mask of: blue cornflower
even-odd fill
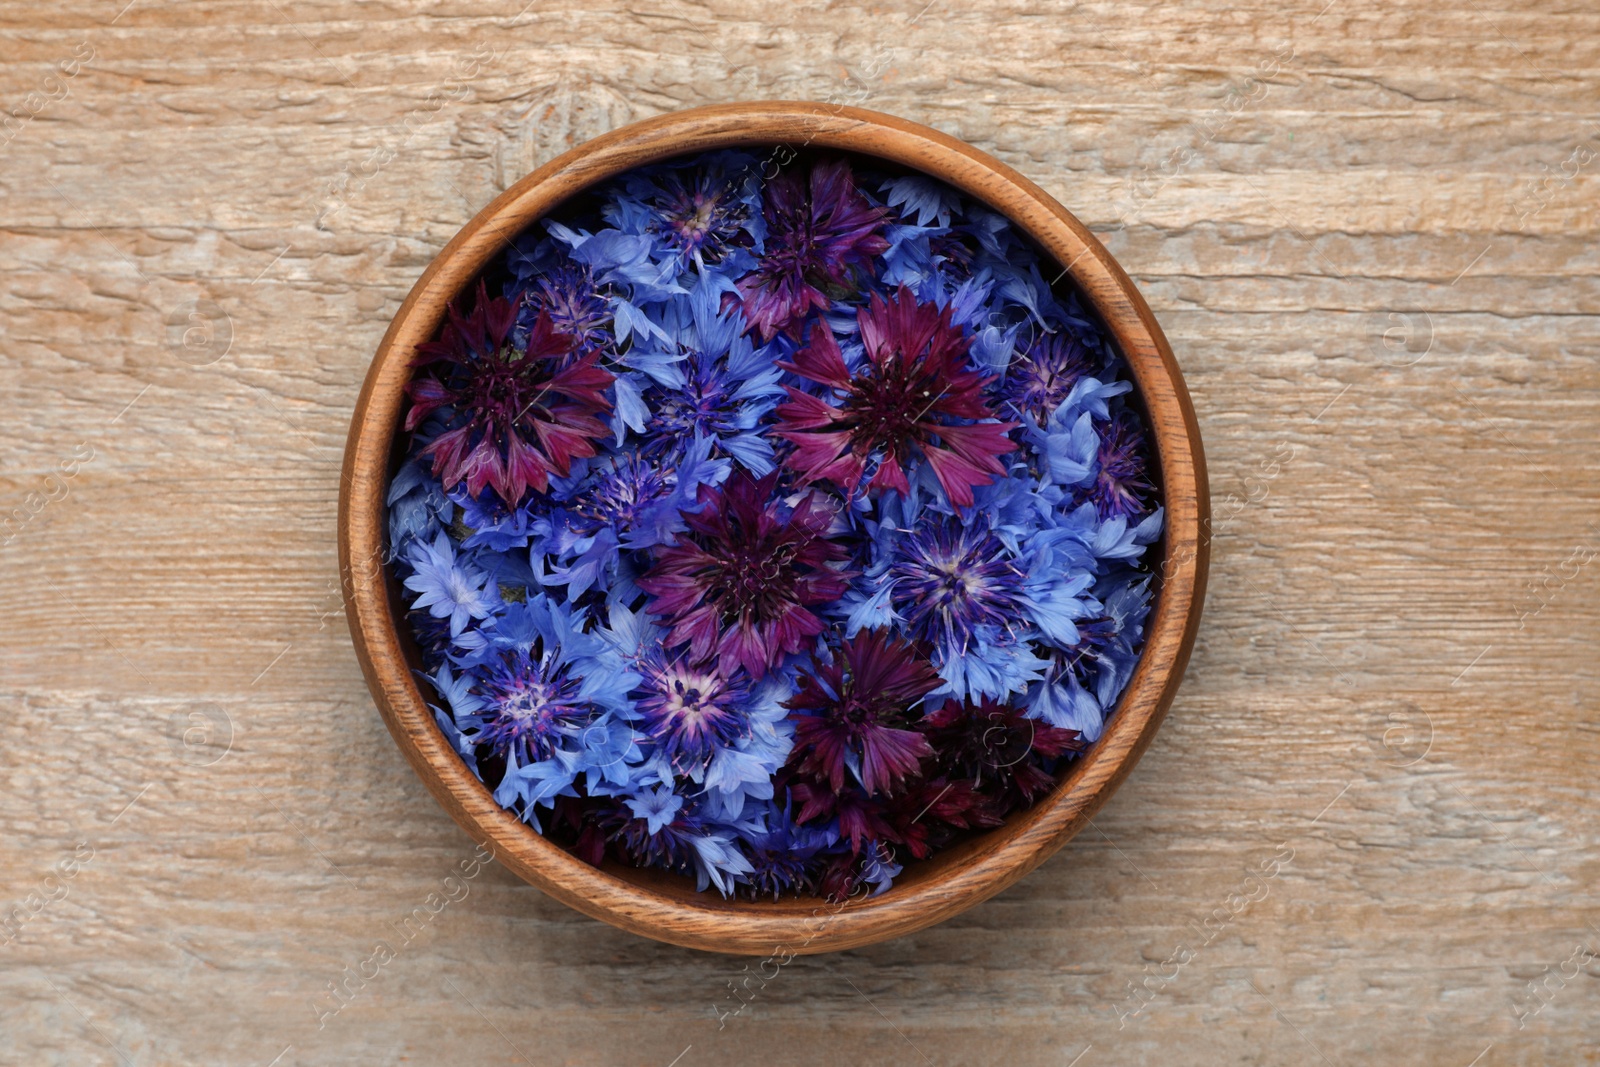
[[[1109,706],[1125,686],[1138,661],[1145,619],[1150,607],[1150,575],[1130,570],[1123,570],[1100,581],[1095,588],[1105,599],[1093,617],[1079,624],[1080,640],[1064,648],[1053,658],[1073,671],[1087,684],[1091,682],[1099,702]]]
[[[518,311],[517,326],[519,338],[535,326],[540,314],[547,315],[556,332],[575,338],[579,352],[611,350],[614,340],[610,329],[613,313],[609,295],[596,283],[591,266],[584,264],[562,263],[535,276]]]
[[[1146,497],[1155,491],[1147,476],[1147,450],[1143,431],[1132,413],[1120,412],[1102,430],[1096,454],[1096,475],[1088,497],[1093,500],[1102,519],[1118,516],[1127,517],[1143,513],[1146,509]]]
[[[882,842],[869,842],[863,853],[862,865],[858,878],[860,884],[872,886],[871,896],[879,896],[892,887],[893,879],[899,876],[903,870],[903,866],[893,861],[893,852]]]
[[[900,542],[892,570],[894,608],[913,634],[933,645],[946,659],[963,655],[979,626],[1005,631],[1021,619],[1026,599],[1024,588],[1026,577],[1014,556],[984,522],[964,526],[954,519],[928,516],[921,526]]]
[[[1029,716],[1043,720],[1055,727],[1078,731],[1085,740],[1092,742],[1099,739],[1104,727],[1105,713],[1102,703],[1091,693],[1084,688],[1073,671],[1059,668],[1050,679],[1038,681],[1030,688],[1028,696]]]
[[[650,234],[683,266],[693,263],[701,275],[711,268],[730,266],[744,270],[753,262],[748,253],[765,233],[757,194],[758,172],[754,158],[744,153],[728,152],[704,157],[693,166],[669,165],[631,174],[622,179],[626,195],[617,199],[614,218],[621,229]],[[725,264],[725,260],[738,257],[738,264]]]
[[[416,672],[427,680],[438,694],[442,704],[430,704],[436,723],[443,734],[463,760],[476,774],[480,773],[476,761],[476,745],[459,727],[458,723],[482,709],[483,701],[472,690],[472,677],[465,673],[453,677],[447,665],[441,664],[433,675]]]
[[[503,804],[520,799],[526,811],[569,790],[579,774],[591,775],[592,784],[619,778],[625,765],[640,758],[625,720],[633,711],[627,695],[640,679],[602,639],[581,631],[582,617],[540,595],[531,594],[525,603],[510,605],[485,633],[485,646],[462,664],[477,675],[476,693],[484,707],[457,722],[474,742],[507,759],[507,772],[496,794]]]
[[[635,818],[645,820],[649,835],[654,835],[673,822],[684,803],[683,798],[667,787],[659,786],[628,796],[625,801]]]
[[[390,543],[401,548],[412,541],[430,541],[439,533],[441,525],[450,522],[452,505],[439,480],[431,473],[431,464],[412,457],[402,464],[392,480],[386,500],[389,510]]]
[[[595,233],[571,228],[554,221],[546,221],[546,229],[555,240],[567,246],[571,259],[589,268],[597,283],[631,293],[632,300],[617,294],[610,297],[617,341],[623,341],[632,328],[624,325],[624,319],[631,323],[640,306],[680,295],[685,291],[677,282],[677,261],[661,262],[654,256],[656,245],[652,237],[641,234],[629,234],[616,229],[603,229]]]
[[[1028,635],[1006,632],[994,625],[980,625],[973,628],[970,641],[961,654],[949,657],[937,666],[944,684],[933,696],[947,695],[964,700],[977,700],[985,697],[1002,700],[1023,692],[1042,678],[1051,663],[1038,654]]]
[[[625,362],[645,372],[653,383],[643,392],[643,403],[650,413],[640,453],[654,459],[677,452],[697,437],[706,439],[721,453],[731,457],[759,477],[773,468],[773,445],[756,430],[785,394],[770,344],[757,348],[737,310],[721,311],[720,294],[726,290],[703,280],[687,299],[666,304],[658,318],[670,344],[662,348],[631,353]]]
[[[1124,516],[1116,516],[1101,522],[1093,502],[1086,502],[1058,517],[1059,526],[1088,550],[1097,560],[1131,562],[1141,557],[1147,546],[1159,538],[1164,516],[1164,510],[1159,508],[1132,526]]]
[[[1094,572],[1087,567],[1091,562],[1082,545],[1066,529],[1037,531],[1027,542],[1023,605],[1025,615],[1039,631],[1043,639],[1060,647],[1070,646],[1081,640],[1075,621],[1089,615],[1100,605],[1085,593],[1095,581]]]
[[[446,665],[442,665],[431,675],[423,675],[431,683],[452,716],[459,720],[475,715],[484,707],[484,701],[473,689],[471,676],[465,672],[454,677]]]
[[[783,894],[800,892],[809,886],[808,867],[815,856],[834,842],[833,837],[824,829],[797,825],[786,808],[770,803],[763,806],[764,831],[744,836],[742,848],[753,869],[743,878],[742,891],[750,897],[779,899]]]
[[[725,896],[732,892],[738,880],[752,872],[754,867],[737,846],[737,835],[733,829],[710,824],[690,803],[678,807],[671,819],[652,828],[647,817],[634,815],[631,806],[622,809],[633,818],[613,817],[614,839],[625,855],[641,866],[652,866],[695,876],[698,891],[714,885]]]
[[[1060,486],[1087,488],[1093,485],[1099,468],[1101,437],[1095,425],[1111,420],[1109,404],[1114,398],[1131,391],[1131,384],[1124,381],[1103,382],[1095,377],[1077,379],[1063,401],[1050,412],[1042,424],[1024,421],[1023,433],[1044,462],[1039,471]]]
[[[715,663],[700,665],[687,662],[683,651],[670,655],[658,647],[643,657],[639,668],[643,678],[636,704],[640,717],[641,732],[654,741],[677,772],[703,771],[714,755],[748,732],[747,706],[750,700],[752,683],[743,670],[736,668],[726,677]]]
[[[602,712],[599,706],[578,696],[582,681],[573,674],[570,663],[547,655],[534,659],[524,652],[509,652],[487,668],[479,686],[485,706],[477,740],[500,755],[515,747],[523,760],[546,761],[577,738]]]
[[[961,197],[953,188],[921,175],[904,175],[884,181],[880,187],[888,204],[897,209],[903,217],[912,218],[918,226],[950,227],[953,214],[960,211]]]
[[[593,468],[591,477],[570,504],[571,527],[590,532],[606,528],[615,531],[619,540],[639,530],[649,539],[658,530],[663,518],[671,513],[673,518],[682,498],[674,499],[679,479],[676,472],[647,461],[635,452],[609,458],[608,462]],[[646,547],[659,541],[648,539],[643,546],[630,543],[631,547]]]
[[[1079,382],[1092,375],[1099,363],[1094,352],[1075,335],[1062,329],[1036,339],[1025,352],[1017,353],[1011,362],[1002,392],[1010,412],[1027,415],[1036,423],[1042,422],[1065,402]]]
[[[495,493],[484,491],[474,498],[461,484],[449,498],[462,508],[462,525],[472,532],[461,544],[466,549],[487,548],[496,553],[503,553],[515,548],[526,548],[535,531],[534,509],[543,506],[537,492],[514,507],[509,506]]]
[[[446,533],[441,530],[432,543],[414,542],[406,557],[415,572],[404,580],[405,587],[420,594],[412,603],[413,609],[426,609],[435,618],[449,618],[452,637],[459,635],[470,619],[488,619],[496,599],[494,593],[484,588],[488,576],[472,567],[458,565],[454,547]]]
[[[591,586],[611,591],[617,579],[622,550],[639,551],[668,543],[676,533],[686,529],[683,514],[697,510],[698,487],[718,484],[727,476],[728,461],[710,459],[711,441],[697,438],[676,457],[651,462],[633,451],[590,466],[589,475],[560,516],[562,525],[551,546],[554,564],[542,584],[567,586],[569,599],[582,596]]]

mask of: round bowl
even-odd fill
[[[1034,183],[990,156],[933,129],[871,111],[802,102],[709,106],[635,123],[574,148],[521,179],[479,213],[440,252],[405,299],[376,352],[354,411],[345,457],[339,516],[340,558],[352,641],[375,702],[396,741],[431,793],[467,833],[523,879],[581,912],[638,934],[695,949],[753,955],[814,953],[855,947],[917,931],[951,917],[1010,886],[1066,843],[1108,799],[1150,743],[1179,685],[1198,626],[1207,571],[1209,507],[1202,449],[1192,405],[1168,344],[1140,293],[1109,253],[1082,224]],[[581,190],[636,166],[711,149],[759,146],[814,147],[879,158],[941,180],[1003,214],[1060,265],[1096,312],[1129,366],[1150,425],[1166,512],[1156,592],[1142,657],[1100,740],[1071,764],[1049,796],[994,829],[907,868],[886,893],[835,904],[816,898],[745,902],[696,892],[687,878],[617,865],[591,867],[502,809],[442,736],[413,673],[420,661],[405,626],[398,585],[385,562],[385,503],[415,346],[435,336],[448,305],[523,229]]]

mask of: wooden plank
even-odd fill
[[[0,424],[0,514],[20,506],[87,441],[95,456],[1,548],[0,905],[21,907],[82,841],[95,852],[0,953],[0,1031],[21,1061],[244,1064],[439,1062],[712,1064],[892,1061],[950,1064],[1269,1063],[1600,1063],[1600,964],[1573,971],[1576,946],[1600,947],[1592,768],[1600,752],[1597,563],[1572,570],[1573,550],[1600,548],[1599,160],[1562,175],[1579,146],[1600,150],[1600,16],[1590,4],[1485,0],[1450,5],[1029,3],[913,4],[541,3],[515,25],[521,2],[204,2],[0,3],[0,106],[40,110],[0,147],[0,373],[14,414]],[[690,954],[613,932],[488,867],[319,1031],[317,998],[423,902],[470,846],[411,775],[370,705],[337,604],[333,521],[345,430],[363,370],[398,303],[435,251],[500,189],[561,150],[628,121],[705,102],[833,95],[964,137],[1037,180],[1102,235],[1149,298],[1184,366],[1204,432],[1219,523],[1205,624],[1178,701],[1146,759],[1088,833],[999,898],[923,934],[839,956],[795,960],[720,1032],[714,1014],[745,961]],[[213,364],[168,336],[200,300],[222,309],[232,346]],[[1295,858],[1213,937],[1194,932],[1282,842]],[[391,154],[316,225],[329,180]],[[86,40],[95,55],[53,100],[46,80]],[[1262,464],[1286,441],[1295,457],[1264,481]],[[495,54],[471,79],[459,74],[480,43]],[[1265,80],[1258,65],[1288,43],[1294,55]],[[1412,350],[1385,348],[1384,331],[1410,328]]]

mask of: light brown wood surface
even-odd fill
[[[0,694],[0,966],[0,1061],[28,1064],[1047,1064],[1527,1064],[1600,1062],[1600,817],[1595,796],[1600,619],[1600,10],[1561,3],[946,4],[400,3],[72,1],[0,5],[0,111],[0,187],[0,520]],[[685,106],[749,98],[824,98],[902,115],[972,142],[1040,183],[1101,236],[1145,292],[1182,363],[1205,437],[1217,527],[1205,621],[1179,698],[1137,770],[1085,833],[1014,888],[937,928],[876,947],[774,965],[665,947],[603,926],[472,858],[472,847],[406,766],[368,699],[342,616],[333,530],[344,436],[362,373],[399,302],[443,242],[509,183],[564,149],[625,122]],[[327,985],[365,970],[345,1003]]]

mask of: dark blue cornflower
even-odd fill
[[[547,760],[577,736],[602,713],[595,704],[580,697],[581,679],[575,677],[570,664],[543,656],[537,661],[524,652],[509,652],[485,669],[477,690],[485,706],[480,715],[482,726],[476,740],[501,756],[515,748],[521,763]]]
[[[533,328],[541,312],[547,315],[555,331],[575,339],[578,352],[609,351],[615,344],[610,328],[613,312],[607,296],[596,283],[591,268],[583,264],[563,263],[533,277],[525,302],[518,312],[517,326],[520,334]]]
[[[1089,496],[1094,502],[1101,519],[1124,518],[1144,513],[1147,509],[1146,499],[1155,489],[1147,477],[1148,455],[1144,433],[1133,414],[1123,411],[1102,428],[1097,453],[1097,471]]]
[[[754,899],[770,898],[776,900],[786,894],[802,892],[811,887],[810,869],[813,858],[834,842],[825,830],[797,825],[787,810],[776,805],[768,805],[765,815],[766,831],[746,836],[743,841],[743,850],[753,869],[742,879],[741,892]]]
[[[1077,383],[1091,374],[1095,368],[1095,355],[1077,338],[1062,330],[1039,338],[1027,350],[1014,356],[1001,392],[1010,411],[1029,416],[1040,424],[1065,401]]]
[[[724,290],[709,282],[698,285],[687,299],[665,303],[658,319],[668,344],[629,353],[623,362],[642,371],[651,381],[641,397],[648,416],[642,429],[640,451],[653,459],[672,454],[699,437],[710,442],[716,455],[727,455],[759,477],[773,468],[773,444],[758,432],[764,418],[784,395],[781,371],[768,347],[757,347],[747,334],[746,325],[736,309],[723,309],[720,297]]]
[[[742,669],[736,669],[727,677],[714,663],[690,664],[682,654],[670,655],[657,647],[645,656],[638,668],[643,677],[636,700],[641,732],[654,742],[677,773],[703,770],[718,750],[729,746],[749,731],[747,706],[751,698],[751,682]]]
[[[494,493],[484,492],[475,497],[466,493],[464,487],[458,487],[450,498],[462,508],[461,524],[472,533],[461,544],[466,549],[488,548],[494,552],[504,553],[514,548],[525,548],[534,534],[535,520],[531,509],[547,506],[537,492],[514,508],[509,506]]]
[[[963,656],[979,627],[991,627],[1000,632],[1017,625],[1023,619],[1025,576],[1011,551],[983,521],[966,527],[954,519],[928,516],[918,528],[900,542],[891,571],[894,607],[913,634],[935,646],[945,657]]]
[[[653,180],[638,177],[628,182],[629,193],[643,200],[654,212],[646,228],[686,262],[693,262],[702,274],[709,266],[717,266],[733,249],[748,249],[755,244],[751,220],[757,216],[748,189],[756,175],[748,171],[728,171],[723,166],[712,165],[685,171],[670,168]]]
[[[575,527],[591,532],[608,527],[623,535],[642,523],[648,522],[654,510],[673,493],[677,480],[672,472],[646,460],[635,452],[615,459],[614,464],[600,468],[589,485],[570,505]]]
[[[453,511],[452,502],[444,492],[439,479],[432,474],[429,464],[414,457],[405,462],[396,473],[391,483],[386,502],[389,508],[389,524],[390,542],[397,556],[412,541],[432,541],[439,532],[442,524],[449,523]]]
[[[581,597],[591,586],[613,591],[622,550],[640,551],[670,542],[676,532],[684,530],[683,511],[695,509],[699,485],[716,483],[726,476],[728,461],[709,460],[710,442],[698,439],[676,456],[651,462],[634,452],[608,456],[604,462],[591,466],[586,478],[569,490],[571,499],[557,517],[560,525],[551,539],[549,556],[551,567],[543,584],[568,586],[568,598]]]
[[[644,816],[637,815],[628,804],[621,806],[603,819],[611,838],[623,855],[637,865],[655,867],[695,877],[698,891],[713,885],[725,895],[732,892],[738,879],[748,875],[754,868],[738,846],[734,831],[707,822],[692,805],[682,804],[671,807],[670,817],[662,821],[667,809],[650,803]],[[649,815],[661,812],[653,821]]]

